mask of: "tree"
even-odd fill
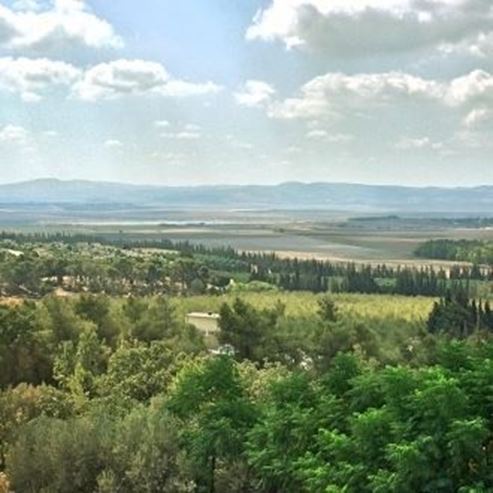
[[[34,305],[27,303],[17,307],[0,306],[0,389],[12,385],[16,385],[22,382],[37,384],[44,382],[50,382],[52,378],[51,365],[51,359],[48,334],[44,331],[39,330],[35,320],[36,310]]]
[[[78,342],[76,344],[72,341],[66,341],[60,345],[54,364],[54,375],[60,386],[68,391],[82,404],[84,404],[85,399],[95,395],[96,391],[98,377],[105,372],[109,353],[109,349],[101,341],[98,337],[96,329],[92,324],[89,323],[80,334]]]
[[[334,301],[329,297],[326,296],[321,298],[318,302],[318,313],[321,319],[325,322],[336,322],[338,315],[338,310],[336,305]]]
[[[102,397],[115,399],[120,403],[130,406],[135,405],[135,401],[140,402],[147,402],[154,396],[165,391],[176,369],[175,358],[171,349],[163,342],[155,341],[148,344],[141,343],[127,344],[120,347],[110,356],[107,372],[103,375],[98,384],[98,392]]]
[[[113,427],[110,421],[101,417],[90,419],[86,418],[66,420],[62,420],[45,417],[40,417],[28,423],[22,428],[14,445],[9,450],[7,461],[7,472],[15,491],[32,492],[50,491],[62,493],[91,493],[97,490],[97,478],[105,468],[105,462],[110,454],[111,438]]]
[[[51,338],[51,342],[54,348],[61,342],[68,341],[76,341],[79,335],[86,323],[78,317],[70,300],[53,296],[49,296],[43,300],[37,312],[37,323],[45,330],[49,331]]]
[[[303,490],[301,481],[298,474],[298,463],[314,446],[314,436],[323,423],[331,427],[339,413],[338,402],[330,396],[326,397],[319,394],[316,386],[304,372],[294,372],[286,377],[272,383],[260,409],[260,416],[252,429],[248,434],[247,447],[248,461],[261,485],[261,491],[274,492],[296,493]]]
[[[113,443],[107,466],[104,473],[99,476],[99,485],[103,483],[104,478],[113,478],[113,488],[107,492],[121,491],[132,493],[185,493],[193,491],[194,484],[188,477],[184,454],[179,446],[180,422],[165,410],[162,401],[158,400],[147,408],[137,408],[117,424],[113,438]]]
[[[234,347],[236,354],[239,359],[248,359],[254,361],[261,361],[268,356],[263,350],[264,343],[271,335],[276,326],[278,320],[282,315],[284,311],[284,306],[279,305],[272,309],[266,310],[257,310],[251,305],[237,297],[231,306],[225,304],[221,307],[219,325],[221,331],[219,335],[220,342],[223,344],[229,344]]]
[[[27,384],[21,384],[13,388],[10,388],[0,393],[0,470],[5,469],[5,459],[6,453],[10,444],[15,443],[17,434],[22,426],[35,418],[43,415],[56,418],[65,419],[71,416],[72,410],[68,397],[61,391],[53,387],[45,385],[34,386]]]
[[[179,334],[180,325],[176,316],[175,308],[171,303],[168,298],[162,297],[155,297],[144,312],[134,302],[131,306],[130,310],[137,310],[139,318],[131,325],[130,335],[140,341],[149,342],[157,340],[170,339]]]
[[[256,420],[255,408],[247,397],[235,361],[226,356],[214,357],[184,367],[176,377],[167,405],[168,409],[184,422],[181,438],[192,467],[199,492],[215,493],[216,489],[217,472],[219,468],[231,467],[238,462],[244,460],[246,434]]]
[[[427,322],[428,330],[433,334],[441,333],[456,337],[464,338],[468,336],[479,329],[489,329],[489,325],[488,316],[484,317],[486,312],[481,303],[478,305],[475,300],[469,300],[466,292],[459,288],[459,290],[454,292],[450,292],[443,298],[439,301],[435,302]]]
[[[112,347],[116,346],[117,340],[121,330],[121,322],[112,311],[112,307],[108,297],[101,295],[94,295],[82,294],[77,300],[75,308],[77,314],[83,318],[94,323],[97,328],[98,336],[104,340],[106,344]]]

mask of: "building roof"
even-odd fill
[[[216,313],[210,312],[192,312],[187,314],[187,317],[196,318],[219,319],[220,315]]]

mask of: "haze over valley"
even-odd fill
[[[493,493],[493,0],[0,0],[0,493]]]

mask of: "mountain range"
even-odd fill
[[[154,207],[180,209],[304,209],[362,211],[435,212],[447,213],[456,212],[486,214],[493,214],[493,186],[447,188],[443,187],[415,187],[342,183],[308,183],[292,182],[276,185],[194,186],[186,187],[154,186],[75,180],[40,179],[31,181],[0,185],[0,205],[56,205],[69,207],[86,206],[96,207],[125,205],[140,208]]]

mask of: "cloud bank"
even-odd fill
[[[246,34],[247,40],[280,41],[288,48],[299,48],[319,52],[332,57],[355,57],[387,52],[408,52],[426,48],[433,48],[450,51],[467,48],[471,54],[483,55],[489,52],[493,46],[493,5],[490,0],[275,0],[266,8],[258,11]]]
[[[94,14],[83,0],[56,0],[47,6],[39,2],[16,2],[18,10],[13,9],[0,5],[0,47],[16,52],[28,53],[47,53],[65,51],[70,47],[76,48],[103,49],[118,49],[124,46],[123,40],[115,31],[111,24]]]
[[[122,59],[96,65],[85,70],[80,69],[69,63],[42,58],[22,58],[4,57],[0,59],[0,90],[19,95],[26,102],[38,102],[46,95],[58,90],[64,90],[71,93],[73,97],[86,101],[94,101],[131,96],[155,95],[169,97],[186,97],[199,95],[214,94],[221,90],[220,86],[211,82],[201,83],[193,83],[173,78],[161,63],[142,60],[130,60]]]

